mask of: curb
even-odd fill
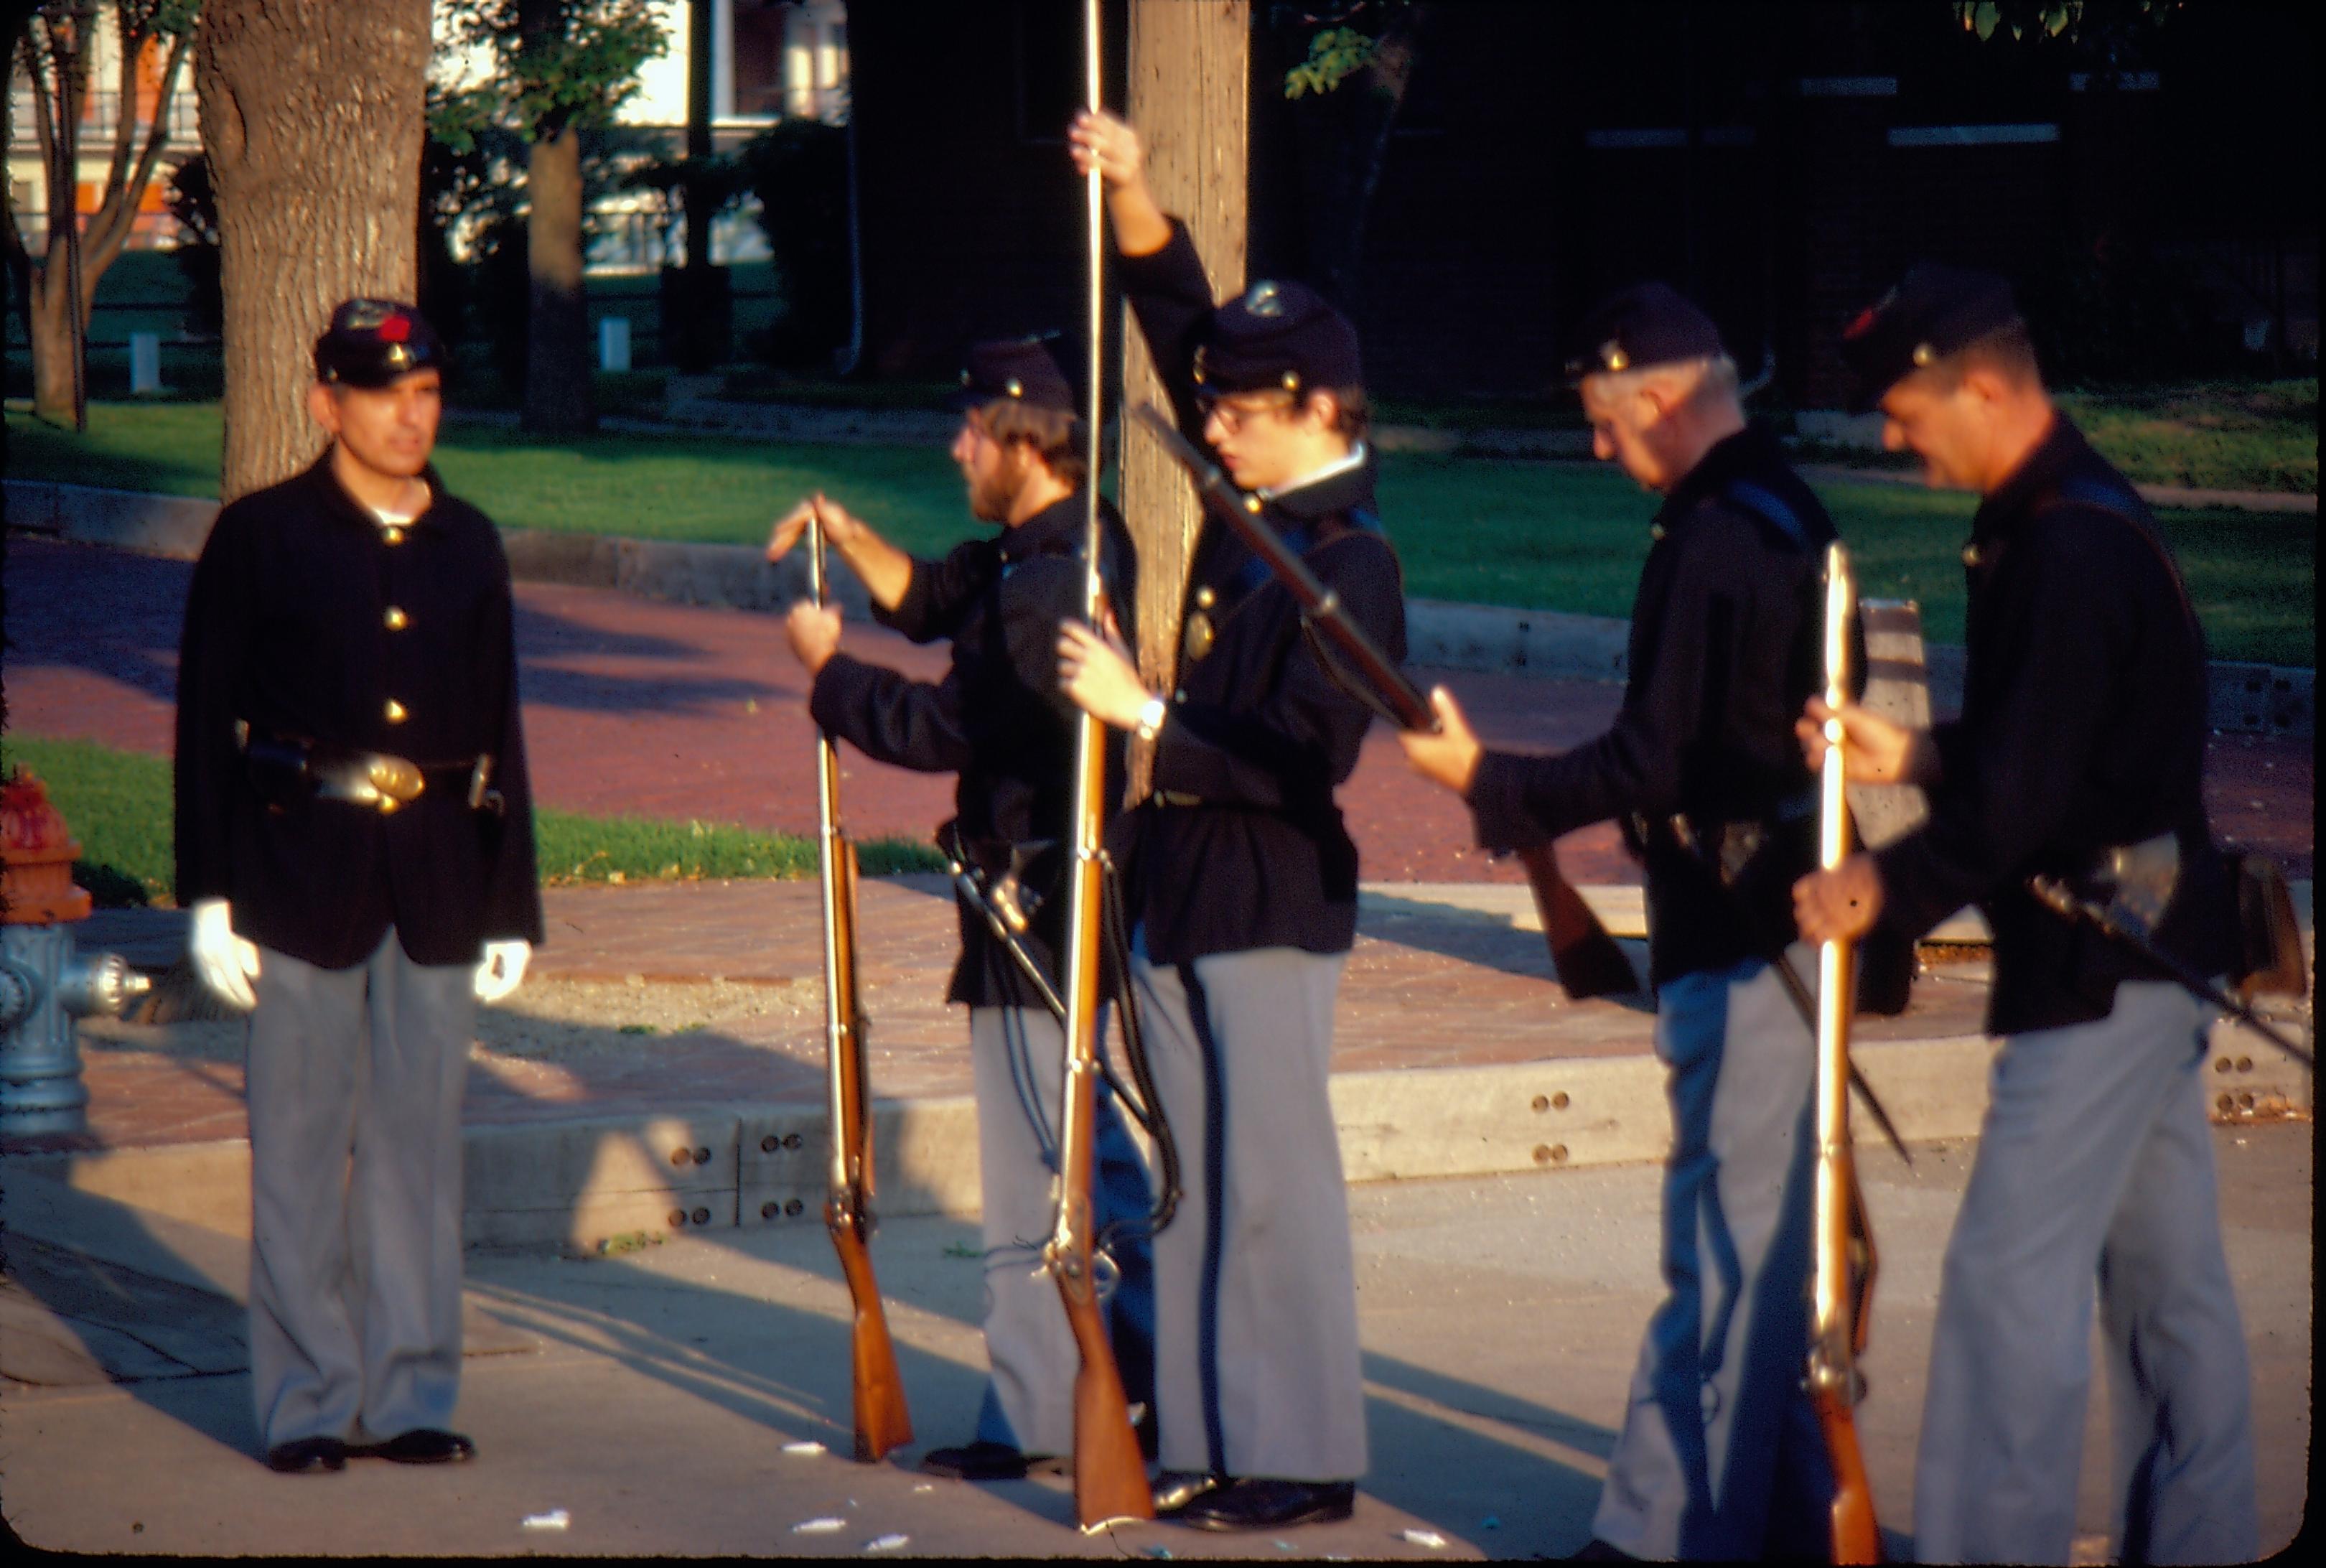
[[[778,611],[806,594],[806,567],[796,555],[771,565],[756,546],[677,543],[511,527],[501,532],[516,580],[606,588],[679,603]],[[1627,674],[1628,620],[1417,599],[1408,602],[1409,658],[1418,667],[1620,684]],[[219,507],[215,501],[10,478],[5,485],[10,527],[84,543],[185,559],[197,556]],[[2314,669],[2216,660],[2210,667],[2210,726],[2224,733],[2314,736]],[[1931,706],[1940,713],[1959,710],[1966,659],[1961,647],[1932,644],[1924,647]],[[848,618],[868,617],[870,601],[860,581],[836,558],[831,564],[832,591]]]
[[[821,1223],[826,1182],[825,1107],[822,1101],[675,1106],[647,1115],[466,1125],[463,1237],[470,1247],[557,1246],[587,1253],[619,1238],[689,1230]],[[1375,1070],[1334,1075],[1329,1087],[1344,1172],[1350,1183],[1453,1178],[1650,1162],[1665,1158],[1670,1132],[1662,1063],[1644,1053],[1419,1070]],[[248,1235],[249,1143],[236,1140],[94,1153],[8,1155],[4,1161],[9,1227],[40,1237],[42,1215],[65,1216],[94,1200],[230,1237]],[[976,1108],[967,1095],[874,1104],[877,1181],[882,1214],[975,1217],[980,1206]],[[1976,1035],[1860,1044],[1852,1056],[1910,1143],[1967,1141],[1980,1130],[1993,1041]],[[2306,1081],[2293,1064],[2255,1059],[2249,1042],[2217,1029],[2206,1083],[2216,1121],[2309,1108]],[[107,1237],[56,1218],[61,1242],[101,1251]],[[1861,1148],[1879,1142],[1871,1126],[1860,1126]]]

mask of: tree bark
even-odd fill
[[[224,306],[225,440],[220,493],[226,500],[286,478],[314,460],[324,442],[303,408],[312,378],[312,346],[340,302],[359,294],[412,301],[415,285],[415,230],[431,19],[430,0],[208,0],[196,33],[196,80],[203,138],[215,181],[219,215]]]
[[[1242,290],[1247,257],[1250,0],[1130,0],[1128,117],[1147,145],[1149,181],[1164,209],[1185,220],[1219,297]],[[1149,686],[1168,688],[1176,682],[1183,593],[1201,514],[1192,486],[1151,434],[1127,416],[1121,426],[1121,506],[1139,553],[1138,614],[1140,670]],[[1122,409],[1145,402],[1169,406],[1144,342],[1126,314]],[[1135,802],[1150,790],[1152,749],[1133,741],[1129,796]]]
[[[533,142],[527,160],[527,254],[531,285],[522,425],[527,431],[563,436],[594,428],[582,237],[583,195],[579,132],[569,124],[554,135]]]

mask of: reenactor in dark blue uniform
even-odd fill
[[[1337,1136],[1327,1093],[1335,999],[1355,927],[1359,865],[1333,792],[1353,771],[1372,711],[1338,682],[1305,636],[1295,601],[1226,528],[1207,522],[1196,541],[1184,602],[1177,685],[1167,696],[1144,688],[1121,641],[1075,624],[1059,647],[1070,694],[1091,714],[1153,741],[1153,794],[1123,819],[1112,841],[1128,879],[1134,982],[1158,1091],[1182,1153],[1187,1188],[1174,1225],[1156,1240],[1159,1511],[1212,1529],[1269,1528],[1347,1517],[1367,1461],[1350,1232]],[[1198,431],[1237,484],[1266,502],[1265,517],[1392,658],[1405,647],[1400,573],[1377,520],[1356,335],[1345,318],[1301,284],[1261,282],[1219,307],[1186,230],[1154,202],[1136,135],[1119,119],[1084,114],[1070,132],[1075,161],[1103,175],[1124,288],[1186,431]]]
[[[207,985],[252,1015],[247,1075],[253,1192],[252,1386],[267,1463],[280,1471],[339,1470],[350,1452],[412,1463],[468,1460],[475,1445],[450,1429],[461,1366],[462,1104],[475,1006],[514,990],[542,929],[513,645],[510,576],[497,530],[479,510],[450,496],[428,462],[442,410],[440,341],[411,306],[361,298],[342,303],[317,344],[308,411],[333,440],[305,472],[224,507],[197,563],[184,622],[176,727],[176,892],[194,919],[190,955]]]
[[[2122,1561],[2247,1562],[2259,1546],[2248,1364],[2222,1243],[2201,1081],[2210,1010],[2141,959],[2038,902],[2029,878],[2047,875],[2145,905],[2154,943],[2201,975],[2228,969],[2233,918],[2200,794],[2209,693],[2202,636],[2178,573],[2147,507],[2049,400],[2008,285],[1991,274],[1924,265],[1851,325],[1844,348],[1885,423],[1885,444],[1921,457],[1931,481],[1981,496],[1968,548],[1967,685],[1959,720],[1911,733],[1852,706],[1843,709],[1848,771],[1862,781],[1921,783],[1930,793],[1931,819],[1921,830],[1796,890],[1803,935],[1841,940],[1880,928],[1915,937],[1968,902],[1983,909],[1995,938],[1988,1031],[2002,1037],[1976,1162],[1945,1260],[1916,1476],[1913,1525],[1922,1561],[2066,1563],[2073,1537],[2096,1279],[2113,1390]],[[1800,731],[1813,761],[1822,755],[1823,704],[1812,704]],[[2161,863],[2165,872],[2139,887],[2115,871]]]
[[[818,725],[877,761],[921,771],[958,773],[955,817],[939,836],[982,886],[986,905],[1017,926],[1019,950],[1057,988],[1056,947],[1065,917],[1062,841],[1070,812],[1075,711],[1058,690],[1055,649],[1060,623],[1081,608],[1086,517],[1082,428],[1069,382],[1038,340],[974,346],[954,402],[964,416],[952,448],[974,515],[1002,531],[962,544],[940,560],[914,559],[822,495],[804,502],[776,527],[768,555],[780,556],[820,518],[827,541],[869,587],[876,620],[916,641],[950,640],[952,663],[941,682],[919,682],[841,651],[837,611],[795,604],[786,627],[792,648],[814,678],[809,707]],[[991,1369],[973,1441],[926,1454],[925,1470],[974,1480],[1007,1479],[1056,1468],[1072,1448],[1075,1347],[1054,1281],[1037,1268],[1039,1243],[1051,1230],[1064,1031],[1019,960],[965,898],[948,1000],[968,1005],[979,1126],[987,1297],[983,1326]],[[1111,1253],[1121,1274],[1110,1304],[1118,1358],[1132,1403],[1149,1401],[1151,1292],[1145,1238],[1131,1236],[1151,1203],[1145,1168],[1103,1082],[1099,1100],[1100,1223],[1126,1222]],[[1134,555],[1120,518],[1103,501],[1103,577],[1116,603],[1131,603]]]
[[[1647,1332],[1586,1555],[1720,1560],[1819,1551],[1832,1481],[1802,1378],[1808,1343],[1813,1040],[1774,966],[1792,938],[1789,885],[1814,862],[1816,787],[1793,740],[1793,718],[1820,681],[1820,558],[1836,530],[1770,434],[1744,420],[1735,368],[1709,319],[1668,286],[1649,283],[1614,296],[1584,326],[1588,352],[1571,363],[1598,452],[1662,498],[1633,611],[1626,693],[1614,726],[1596,741],[1549,758],[1484,751],[1450,695],[1434,693],[1444,731],[1400,737],[1419,770],[1465,795],[1485,849],[1521,848],[1616,817],[1644,862],[1658,1054],[1668,1067],[1674,1133],[1664,1196],[1663,1266],[1668,1293]]]

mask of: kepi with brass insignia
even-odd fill
[[[1911,268],[1899,284],[1858,314],[1845,330],[1840,350],[1858,382],[1852,406],[1856,413],[1870,411],[1893,385],[1917,369],[1926,368],[1985,337],[2023,322],[2007,280],[1991,272],[1925,262]]]
[[[328,327],[313,345],[313,361],[317,379],[324,384],[372,389],[387,387],[405,375],[443,365],[445,355],[441,337],[414,305],[388,300],[358,297],[344,301],[334,310]]]

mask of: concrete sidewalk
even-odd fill
[[[821,1227],[707,1231],[586,1262],[527,1252],[475,1254],[469,1265],[470,1351],[457,1423],[481,1445],[473,1465],[422,1470],[358,1461],[341,1476],[278,1477],[259,1465],[240,1335],[245,1249],[236,1238],[82,1199],[65,1243],[38,1239],[24,1182],[9,1182],[9,1276],[0,1282],[0,1442],[8,1454],[5,1517],[22,1541],[47,1551],[194,1554],[665,1555],[1185,1558],[1515,1558],[1567,1554],[1585,1541],[1639,1337],[1656,1300],[1657,1166],[1365,1185],[1351,1191],[1371,1465],[1351,1522],[1255,1535],[1214,1536],[1163,1523],[1079,1535],[1061,1480],[979,1487],[924,1478],[908,1467],[923,1450],[967,1436],[982,1384],[977,1231],[956,1218],[892,1218],[874,1248],[918,1439],[889,1464],[848,1462],[847,1298]],[[2306,1517],[2312,1413],[2312,1128],[2289,1124],[2216,1129],[2226,1241],[2252,1357],[2265,1550],[2287,1544]],[[1940,1255],[1969,1162],[1968,1148],[1926,1144],[1910,1171],[1879,1150],[1860,1159],[1882,1260],[1858,1427],[1889,1560],[1912,1560],[1912,1462]],[[2074,1561],[2107,1561],[2110,1508],[2105,1392],[2093,1388],[2085,1438]],[[558,1509],[564,1529],[525,1526]]]
[[[823,1196],[825,1127],[819,891],[814,882],[741,882],[552,889],[544,898],[551,934],[522,990],[481,1017],[467,1097],[467,1234],[476,1245],[553,1245],[584,1253],[631,1235],[814,1225]],[[1662,1156],[1669,1124],[1644,997],[1570,1001],[1556,985],[1527,891],[1496,884],[1369,884],[1339,1003],[1331,1085],[1346,1171],[1356,1182],[1653,1161]],[[30,1177],[209,1227],[247,1230],[248,1157],[239,1022],[154,1024],[102,1021],[82,1026],[91,1104],[88,1133],[11,1141],[0,1174]],[[977,1209],[977,1143],[962,1013],[941,1000],[955,948],[957,911],[941,877],[870,879],[862,889],[863,966],[884,1213],[972,1215]],[[1856,1060],[1909,1141],[1970,1137],[1984,1110],[1986,962],[1938,947],[1906,1014],[1859,1023]],[[2309,1079],[2266,1043],[2223,1025],[2208,1079],[2219,1118],[2244,1121],[2310,1106]],[[84,946],[115,945],[153,969],[172,962],[183,928],[169,910],[101,915],[81,934]],[[1644,914],[1636,888],[1586,891],[1644,970]]]

